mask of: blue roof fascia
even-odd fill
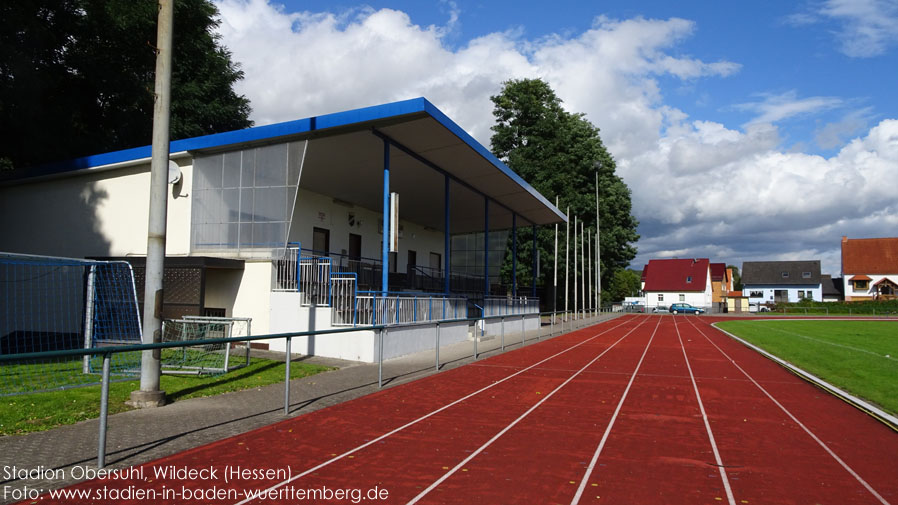
[[[498,169],[524,189],[534,197],[550,209],[560,218],[567,223],[567,216],[563,213],[550,202],[539,192],[512,170],[469,134],[444,114],[430,102],[421,97],[425,104],[425,111],[432,117],[439,122]]]
[[[259,141],[300,134],[322,129],[345,126],[421,112],[425,111],[425,100],[421,98],[402,101],[280,123],[178,140],[170,143],[169,153],[200,150]],[[149,158],[153,155],[150,145],[82,157],[38,166],[27,169],[27,175],[4,177],[0,174],[0,181],[5,180],[26,179],[57,174]]]
[[[291,121],[179,140],[170,143],[169,153],[193,151],[261,141],[320,130],[345,126],[424,112],[437,121],[544,205],[553,210],[558,217],[566,221],[567,217],[542,195],[496,157],[485,147],[425,98],[418,98],[378,105]],[[22,180],[149,158],[153,155],[150,145],[129,149],[82,157],[27,169],[28,175],[0,175],[0,182],[12,180]]]

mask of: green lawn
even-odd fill
[[[789,321],[730,321],[719,323],[719,327],[744,339],[789,362],[843,389],[880,406],[891,413],[898,413],[898,321],[811,321],[793,320]]]
[[[58,426],[98,417],[100,402],[100,386],[96,385],[55,391],[0,397],[0,436],[47,430]],[[237,369],[223,375],[211,376],[181,375],[162,375],[161,387],[167,394],[169,401],[177,401],[190,398],[215,395],[226,392],[258,387],[284,381],[285,366],[283,362],[252,358],[249,366]],[[110,383],[109,404],[109,415],[131,409],[124,402],[128,400],[131,392],[139,388],[139,379]],[[329,367],[293,362],[291,366],[291,378],[299,378],[330,370]]]

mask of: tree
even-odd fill
[[[156,0],[33,0],[26,2],[3,2],[0,6],[0,134],[4,139],[0,156],[6,167],[20,168],[63,159],[150,144],[152,128],[156,28],[158,9]],[[217,10],[209,0],[179,0],[175,3],[171,127],[171,140],[251,126],[249,100],[233,91],[232,87],[243,75],[215,34]]]
[[[626,267],[636,254],[635,242],[640,238],[636,232],[637,221],[631,214],[630,190],[615,172],[615,162],[602,143],[598,129],[581,114],[564,111],[561,101],[545,81],[538,79],[507,80],[498,95],[492,97],[496,122],[491,140],[492,152],[541,193],[552,199],[557,195],[560,199],[559,207],[563,210],[570,205],[571,216],[579,216],[587,228],[596,229],[595,200],[595,173],[599,176],[601,226],[600,231],[602,278],[603,286],[609,286],[616,271]],[[541,270],[545,285],[550,285],[553,273],[554,228],[537,229],[537,247],[540,251]],[[519,232],[518,252],[529,259],[532,235],[528,227]],[[519,259],[519,280],[532,282],[531,262]],[[502,274],[507,279],[510,272],[507,260]],[[564,244],[563,233],[558,243]]]
[[[728,268],[732,269],[733,277],[733,286],[735,291],[740,291],[743,289],[743,285],[741,281],[741,277],[740,272],[738,267],[734,265],[727,265],[727,269]]]
[[[615,302],[624,300],[624,298],[631,296],[637,296],[640,290],[641,284],[641,277],[638,272],[628,269],[620,269],[615,272],[606,293],[606,297]]]

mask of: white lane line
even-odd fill
[[[779,328],[774,327],[768,329],[795,336],[819,343],[827,345],[851,350],[872,355],[878,357],[894,361],[898,361],[898,357],[893,357],[868,350],[851,346],[840,344],[818,339],[795,332]]]
[[[289,479],[285,480],[273,485],[261,492],[259,496],[267,496],[271,492],[309,474],[314,472],[389,437],[441,412],[529,370],[558,356],[585,344],[605,334],[636,319],[628,319],[581,342],[548,357],[532,365],[456,400],[367,442],[347,451],[328,460],[293,476]],[[240,501],[234,505],[243,505],[253,500],[253,497],[248,497]],[[643,317],[643,321],[639,323],[636,327],[644,323],[647,318]]]
[[[759,389],[775,404],[816,442],[836,461],[865,488],[883,505],[891,505],[888,501],[883,498],[879,493],[845,462],[807,427],[800,421],[784,406],[777,400],[727,354],[719,347],[698,327],[691,323],[704,337],[710,343],[737,368]]]
[[[704,423],[711,445],[715,459],[725,490],[730,505],[736,505],[727,474],[725,469],[709,422],[691,366],[678,327],[677,318],[673,318],[677,335],[689,373]]]
[[[660,322],[664,319],[659,317],[655,328],[647,344],[640,359],[635,368],[620,400],[605,431],[597,448],[586,470],[575,495],[571,501],[571,505],[575,505],[580,499],[586,487],[586,485],[594,469],[598,459],[605,445],[613,426],[644,359],[658,329]]]
[[[407,503],[407,505],[413,505],[438,486],[498,439],[570,382],[586,369],[594,363],[643,324],[645,320],[636,326],[607,348],[549,393],[520,416],[509,424],[495,435],[488,441],[451,469],[416,496]]]

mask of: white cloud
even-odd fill
[[[785,20],[798,27],[822,22],[826,20],[832,20],[842,25],[837,33],[842,54],[852,57],[864,58],[881,55],[898,42],[898,0],[826,0],[812,11],[793,14]]]
[[[519,31],[492,33],[452,47],[444,40],[459,16],[452,3],[446,25],[421,27],[401,11],[361,9],[340,13],[289,13],[272,6],[265,0],[218,0],[223,40],[247,75],[237,88],[250,98],[258,125],[421,96],[425,96],[486,146],[493,120],[490,96],[500,91],[503,80],[538,76],[548,81],[571,111],[583,112],[601,129],[603,140],[618,162],[618,171],[633,191],[634,212],[642,224],[637,265],[655,256],[709,256],[716,261],[736,262],[801,255],[831,259],[841,236],[882,236],[895,229],[898,212],[898,120],[885,120],[848,143],[830,144],[839,151],[830,158],[796,152],[782,152],[775,122],[846,105],[837,97],[800,98],[797,91],[767,96],[743,108],[757,113],[756,119],[737,131],[714,121],[692,121],[684,111],[665,105],[661,77],[672,77],[686,83],[732,75],[740,69],[736,62],[706,62],[677,53],[677,45],[696,31],[695,24],[685,19],[596,19],[590,29],[578,34],[525,40]],[[834,126],[831,134],[844,139],[847,132]]]
[[[835,97],[818,97],[798,98],[797,91],[793,90],[782,94],[760,94],[761,101],[738,104],[733,107],[739,110],[754,112],[759,115],[748,123],[773,123],[795,117],[814,114],[839,107],[844,103],[842,99]]]

